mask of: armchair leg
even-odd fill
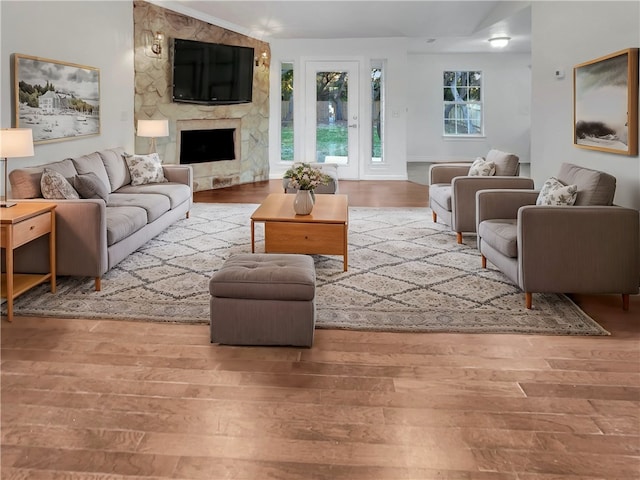
[[[432,219],[435,224],[437,221],[437,213],[434,211],[432,211]]]
[[[530,310],[532,307],[532,293],[530,292],[525,292],[525,304],[526,308]]]
[[[481,265],[484,270],[487,266],[487,260],[485,256],[483,255],[481,255]]]
[[[460,244],[464,243],[463,242],[462,239],[463,241],[462,233],[460,232],[456,232],[457,243]]]
[[[622,294],[623,308],[624,311],[628,311],[629,310],[630,300],[630,295],[628,294]]]
[[[100,291],[101,289],[101,277],[95,277],[95,291]]]

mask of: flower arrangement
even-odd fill
[[[289,187],[304,190],[312,190],[321,185],[326,185],[330,182],[330,177],[322,172],[320,169],[312,167],[309,163],[294,163],[292,167],[284,173],[284,178],[289,178]]]

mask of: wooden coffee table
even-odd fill
[[[293,205],[295,194],[270,194],[251,216],[251,239],[252,253],[255,253],[255,222],[264,223],[265,253],[289,253],[310,254],[343,255],[344,271],[348,268],[347,244],[348,218],[348,196],[338,194],[315,194],[316,201],[310,215],[298,215],[294,212]]]

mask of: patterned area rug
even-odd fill
[[[363,330],[429,332],[502,333],[560,335],[605,335],[609,334],[564,295],[534,294],[534,310],[524,309],[524,294],[495,268],[482,269],[474,237],[465,236],[465,245],[457,245],[454,234],[446,227],[432,222],[430,209],[424,208],[375,208],[351,207],[349,231],[349,271],[343,272],[342,257],[314,255],[317,274],[317,327]],[[95,293],[92,279],[58,277],[58,293],[52,295],[45,284],[20,296],[15,303],[15,315],[117,319],[196,323],[209,323],[208,283],[211,276],[231,254],[250,252],[250,216],[257,206],[252,204],[194,204],[190,219],[183,219],[149,242],[106,274],[102,280],[102,290]],[[263,252],[263,224],[256,224],[256,252]]]

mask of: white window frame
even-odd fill
[[[447,70],[443,71],[442,80],[442,94],[443,98],[442,119],[443,136],[451,138],[476,137],[485,137],[484,128],[485,128],[484,115],[484,87],[483,80],[484,76],[482,71],[477,69],[469,70]],[[467,75],[468,79],[472,73],[480,73],[479,85],[476,86],[480,89],[480,100],[469,101],[461,99],[451,101],[445,100],[444,95],[445,89],[450,87],[444,83],[445,74],[450,73],[462,73]],[[448,119],[445,115],[446,110],[452,106],[456,112],[460,109],[480,109],[479,113],[480,125],[479,132],[474,133],[462,132],[447,132],[446,124]],[[471,122],[470,114],[466,116],[468,122]],[[468,89],[471,86],[468,84],[462,88]]]

